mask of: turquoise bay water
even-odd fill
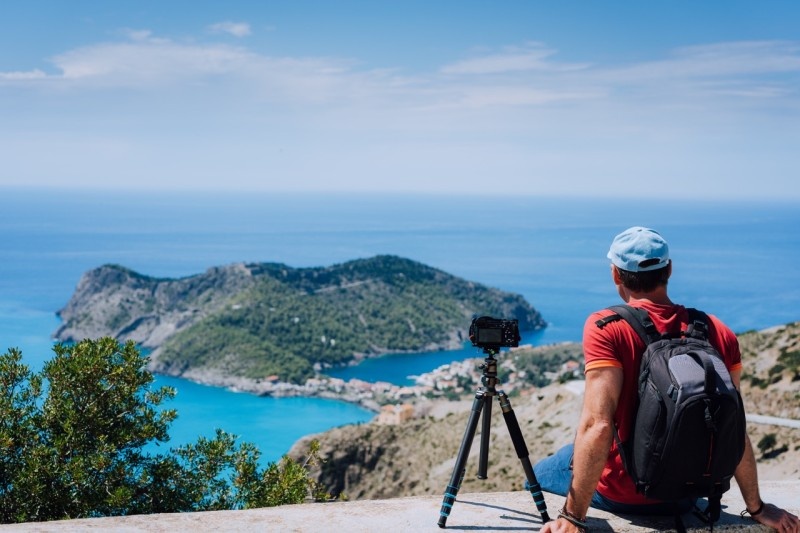
[[[718,315],[736,331],[768,327],[800,319],[800,206],[792,204],[644,203],[589,199],[469,197],[450,196],[150,194],[0,190],[3,200],[0,221],[0,349],[20,347],[27,363],[37,369],[51,354],[51,335],[59,325],[55,313],[67,302],[83,272],[106,263],[118,263],[150,276],[177,277],[200,273],[209,267],[243,261],[282,262],[294,267],[322,266],[380,254],[394,254],[417,260],[456,275],[525,296],[548,320],[548,328],[524,339],[537,344],[579,340],[586,314],[617,301],[604,254],[613,235],[630,225],[648,225],[661,231],[670,243],[675,266],[670,290],[674,299]],[[277,460],[299,436],[338,425],[366,421],[373,415],[355,406],[321,399],[269,399],[197,385],[160,376],[157,383],[175,385],[179,396],[169,404],[180,412],[169,444],[187,443],[220,427],[258,445],[267,460]],[[392,355],[340,371],[337,375],[398,383],[452,360],[482,355],[470,346],[456,352]]]
[[[305,435],[322,432],[339,425],[369,421],[374,414],[347,402],[312,398],[282,398],[260,397],[250,394],[233,392],[220,388],[197,384],[182,379],[158,375],[156,384],[160,386],[170,386],[179,390],[179,399],[175,402],[179,417],[173,424],[169,446],[194,442],[199,434],[214,436],[210,425],[197,421],[214,421],[214,425],[236,435],[245,436],[244,440],[256,443],[265,460],[274,461],[281,457],[293,443]]]
[[[406,353],[390,354],[377,358],[363,361],[356,366],[352,366],[327,370],[326,374],[332,377],[348,380],[354,378],[372,382],[384,381],[398,385],[413,385],[414,377],[451,362],[471,358],[482,358],[486,357],[482,350],[473,346],[469,343],[465,343],[460,349],[449,351],[439,351],[416,353]],[[537,345],[541,344],[540,339],[544,336],[544,332],[522,332],[520,344],[530,344]]]

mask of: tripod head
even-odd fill
[[[484,347],[483,350],[486,355],[484,361],[485,362],[478,367],[483,371],[481,379],[481,382],[485,391],[489,396],[493,396],[497,391],[495,387],[498,382],[497,373],[497,361],[494,356],[499,351],[496,348]]]

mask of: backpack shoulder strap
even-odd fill
[[[685,334],[687,337],[691,337],[706,340],[708,339],[708,329],[709,319],[706,313],[693,308],[687,308],[688,316],[688,325]]]
[[[643,341],[647,345],[658,340],[662,337],[656,328],[653,322],[645,310],[627,305],[615,305],[607,308],[615,313],[595,322],[599,328],[603,328],[607,324],[619,320],[624,320],[630,325]]]

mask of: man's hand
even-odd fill
[[[800,521],[797,516],[772,504],[764,504],[763,510],[751,518],[762,524],[775,529],[780,533],[800,533]]]
[[[565,519],[561,518],[545,523],[541,530],[541,533],[582,533],[582,530],[572,523]]]

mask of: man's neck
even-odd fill
[[[623,297],[626,303],[630,304],[638,301],[642,301],[660,305],[673,305],[673,303],[668,296],[665,288],[660,288],[650,292],[640,292],[626,291],[627,298]]]

